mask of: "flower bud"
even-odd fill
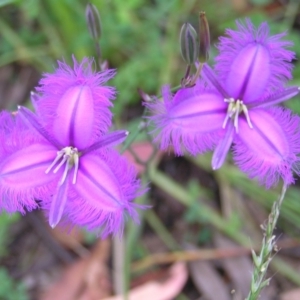
[[[181,29],[180,34],[180,39],[181,53],[184,60],[188,65],[195,63],[197,59],[198,55],[198,41],[197,34],[195,30],[192,25],[188,23],[184,23]]]
[[[87,7],[86,8],[86,19],[88,27],[91,37],[95,40],[100,38],[101,34],[101,24],[100,15],[98,10],[94,4],[88,3]]]
[[[202,63],[207,62],[208,58],[209,60],[210,41],[210,37],[209,26],[206,16],[205,12],[201,11],[199,15],[200,20],[199,21],[199,61]]]

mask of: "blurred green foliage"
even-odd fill
[[[12,280],[5,268],[0,268],[0,299],[11,300],[27,300],[29,299],[27,295],[26,290],[24,285],[20,283],[18,283]]]
[[[20,216],[19,214],[8,215],[7,213],[3,212],[0,215],[0,257],[1,257],[7,254],[7,252],[6,248],[10,240],[9,232],[8,231],[11,225],[17,221],[19,220]]]
[[[190,0],[183,2],[179,0],[162,1],[138,0],[120,1],[122,0],[106,1],[95,0],[91,2],[99,9],[102,21],[103,33],[100,42],[104,58],[108,60],[111,67],[118,68],[118,74],[113,82],[119,91],[119,99],[115,105],[114,112],[119,119],[125,107],[137,104],[139,100],[137,88],[141,88],[150,94],[157,94],[162,84],[178,85],[184,72],[184,65],[180,57],[178,38],[181,25],[187,21],[191,23],[197,28],[197,17],[199,10],[205,10],[209,20],[211,29],[213,43],[227,26],[234,27],[235,19],[241,16],[227,1],[202,1]],[[17,0],[13,1],[1,1],[2,8],[0,12],[0,31],[2,35],[2,41],[0,47],[0,66],[15,62],[32,65],[41,72],[52,71],[55,67],[57,59],[63,59],[70,63],[72,53],[80,60],[85,56],[91,56],[95,54],[94,44],[88,32],[85,19],[85,9],[86,1],[56,0],[30,0],[24,1]],[[292,39],[295,43],[295,51],[300,55],[300,44],[298,36],[290,24],[293,17],[294,10],[289,11],[285,19],[278,23],[277,16],[269,16],[261,7],[266,1],[251,0],[252,4],[259,5],[244,16],[250,17],[257,24],[265,20],[269,22],[272,33],[289,29],[287,38]],[[294,82],[300,84],[300,68],[296,65]]]

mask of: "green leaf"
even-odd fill
[[[4,7],[3,6],[17,2],[19,1],[16,0],[0,0],[0,7]]]

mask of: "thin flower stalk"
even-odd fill
[[[264,233],[261,249],[258,256],[253,250],[252,254],[254,266],[251,283],[250,291],[246,299],[247,300],[254,300],[258,299],[261,292],[263,288],[269,284],[271,278],[266,278],[266,274],[270,263],[273,257],[273,252],[276,251],[276,242],[274,232],[280,214],[280,210],[284,199],[287,188],[287,185],[284,184],[280,195],[277,201],[275,201],[273,205],[269,216],[267,222],[267,224],[262,226]]]

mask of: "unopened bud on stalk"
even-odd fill
[[[94,40],[98,40],[100,38],[101,34],[101,21],[99,12],[95,5],[94,5],[89,2],[86,8],[86,19],[89,31],[91,36]]]
[[[138,92],[140,96],[143,100],[145,102],[151,102],[154,100],[150,97],[152,96],[150,96],[143,91],[142,89],[138,88]]]
[[[206,17],[206,13],[202,11],[199,15],[199,60],[202,64],[203,63],[207,62],[209,58],[210,42],[210,38],[209,25]]]
[[[195,30],[192,25],[188,23],[184,23],[181,29],[180,34],[180,39],[181,53],[184,60],[188,65],[195,63],[198,57],[198,41],[197,34]]]

